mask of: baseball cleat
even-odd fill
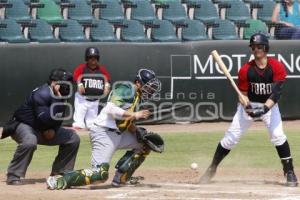
[[[144,177],[140,176],[136,176],[138,177],[132,177],[127,181],[124,183],[119,182],[115,180],[113,180],[111,185],[114,187],[127,187],[136,186],[140,184],[140,181],[144,180]]]
[[[209,183],[214,176],[215,176],[216,172],[216,168],[210,167],[206,170],[206,171],[201,177],[199,183],[201,184],[205,184]]]
[[[288,171],[285,175],[287,179],[287,181],[286,185],[289,187],[297,187],[298,183],[297,178],[294,172],[295,171],[289,170],[291,171]]]

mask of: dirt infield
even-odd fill
[[[266,199],[275,200],[300,200],[300,191],[299,187],[293,188],[284,187],[284,178],[280,169],[238,169],[220,168],[212,183],[200,186],[197,182],[205,169],[202,168],[195,170],[185,168],[179,169],[147,169],[140,168],[135,175],[140,176],[144,176],[145,180],[139,185],[135,187],[130,187],[114,188],[110,186],[111,178],[113,174],[112,169],[110,179],[106,183],[84,187],[78,187],[63,191],[50,191],[46,189],[45,178],[49,174],[46,172],[28,172],[25,181],[26,184],[21,186],[7,186],[5,182],[5,174],[0,174],[0,200],[13,200],[20,199],[25,200],[70,199],[75,200],[86,199],[130,199],[149,200],[153,199],[170,200],[175,200],[179,199],[186,200],[217,200],[215,199],[226,200]],[[146,126],[149,130],[161,133],[182,132],[214,132],[225,131],[230,123],[202,123],[198,124]],[[290,129],[300,129],[300,121],[291,121],[289,122],[284,122],[284,126]],[[264,128],[262,122],[257,122],[250,130],[260,130]],[[295,172],[300,178],[300,170]]]
[[[199,177],[203,170],[180,169],[168,171],[164,170],[146,170],[140,169],[136,175],[142,175],[146,178],[140,185],[133,187],[114,188],[110,186],[110,180],[106,183],[84,187],[78,187],[63,191],[50,191],[46,189],[45,179],[40,177],[46,177],[47,173],[28,173],[28,179],[25,180],[26,185],[20,186],[7,186],[4,181],[4,175],[1,176],[0,188],[0,199],[14,200],[18,199],[35,200],[39,199],[43,200],[52,199],[70,199],[74,200],[87,199],[130,199],[149,200],[153,199],[170,200],[195,200],[214,199],[231,200],[260,199],[283,200],[300,200],[300,192],[299,188],[289,188],[284,186],[284,180],[280,171],[267,171],[256,169],[248,169],[239,170],[238,174],[235,170],[220,170],[212,183],[204,185],[197,184]]]

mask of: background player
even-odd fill
[[[281,95],[282,87],[286,77],[286,73],[284,65],[275,59],[267,57],[267,54],[269,50],[269,42],[267,37],[262,34],[258,33],[251,36],[250,41],[250,47],[255,58],[249,62],[243,65],[239,72],[238,79],[239,88],[250,102],[246,105],[239,105],[236,113],[231,124],[224,137],[218,145],[211,164],[205,173],[200,179],[200,183],[205,183],[209,182],[216,172],[217,167],[222,160],[239,141],[241,137],[250,126],[255,118],[260,118],[265,124],[268,129],[271,141],[275,146],[282,163],[284,174],[287,179],[287,186],[297,186],[297,179],[293,169],[292,157],[291,156],[289,144],[286,136],[283,131],[281,116],[277,103]]]
[[[93,123],[93,120],[97,117],[98,113],[99,103],[100,98],[104,93],[105,97],[109,92],[110,88],[110,76],[105,67],[99,64],[100,56],[99,50],[94,47],[88,47],[85,52],[85,59],[86,63],[78,65],[74,71],[74,79],[78,85],[78,90],[75,95],[74,106],[75,110],[73,118],[73,127],[76,129],[90,128]]]
[[[108,173],[109,163],[113,155],[117,149],[133,149],[126,152],[124,156],[119,160],[116,166],[116,173],[113,179],[112,186],[120,186],[128,184],[133,184],[137,183],[138,179],[133,178],[132,175],[145,159],[152,149],[142,138],[146,138],[143,135],[144,129],[136,127],[134,121],[148,118],[151,113],[147,110],[139,110],[139,105],[149,99],[159,91],[161,83],[156,77],[153,71],[146,69],[142,69],[138,71],[134,84],[127,82],[117,83],[113,89],[109,97],[106,105],[102,110],[95,121],[95,125],[90,129],[90,136],[92,147],[92,156],[91,160],[92,170],[79,170],[59,176],[51,177],[47,178],[48,189],[65,189],[71,186],[85,185],[99,181],[106,181],[108,177]],[[161,138],[156,138],[157,141],[163,142]]]
[[[49,77],[48,83],[41,86],[32,91],[25,101],[14,113],[14,119],[17,123],[16,128],[11,134],[11,136],[18,144],[16,151],[8,167],[7,174],[7,185],[18,185],[23,184],[20,178],[25,176],[28,167],[31,161],[33,154],[36,149],[38,144],[50,146],[59,145],[59,149],[58,154],[53,163],[51,175],[56,175],[73,170],[74,165],[80,142],[79,136],[72,129],[66,129],[61,127],[62,121],[62,117],[64,116],[65,106],[61,105],[55,105],[55,103],[62,103],[65,101],[61,96],[68,96],[70,92],[70,84],[64,84],[60,81],[65,81],[72,82],[72,75],[68,72],[62,69],[54,69],[51,73]]]

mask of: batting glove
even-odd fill
[[[246,111],[250,117],[251,116],[253,118],[261,117],[263,115],[267,113],[270,109],[265,105],[261,106],[254,108],[250,107],[252,106],[247,106],[246,109]]]

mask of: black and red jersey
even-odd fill
[[[82,95],[89,96],[98,96],[103,94],[105,85],[105,81],[110,81],[110,76],[108,72],[104,66],[100,66],[93,70],[87,67],[88,66],[84,63],[79,65],[75,68],[73,76],[75,81],[78,83],[82,83],[85,89],[85,93]]]
[[[272,83],[279,81],[284,81],[287,74],[284,65],[280,62],[274,58],[268,58],[267,65],[264,69],[260,69],[256,64],[254,60],[251,61],[243,65],[239,72],[238,79],[238,86],[241,91],[248,93],[248,97],[250,101],[254,102],[258,102],[265,103],[272,93]]]

